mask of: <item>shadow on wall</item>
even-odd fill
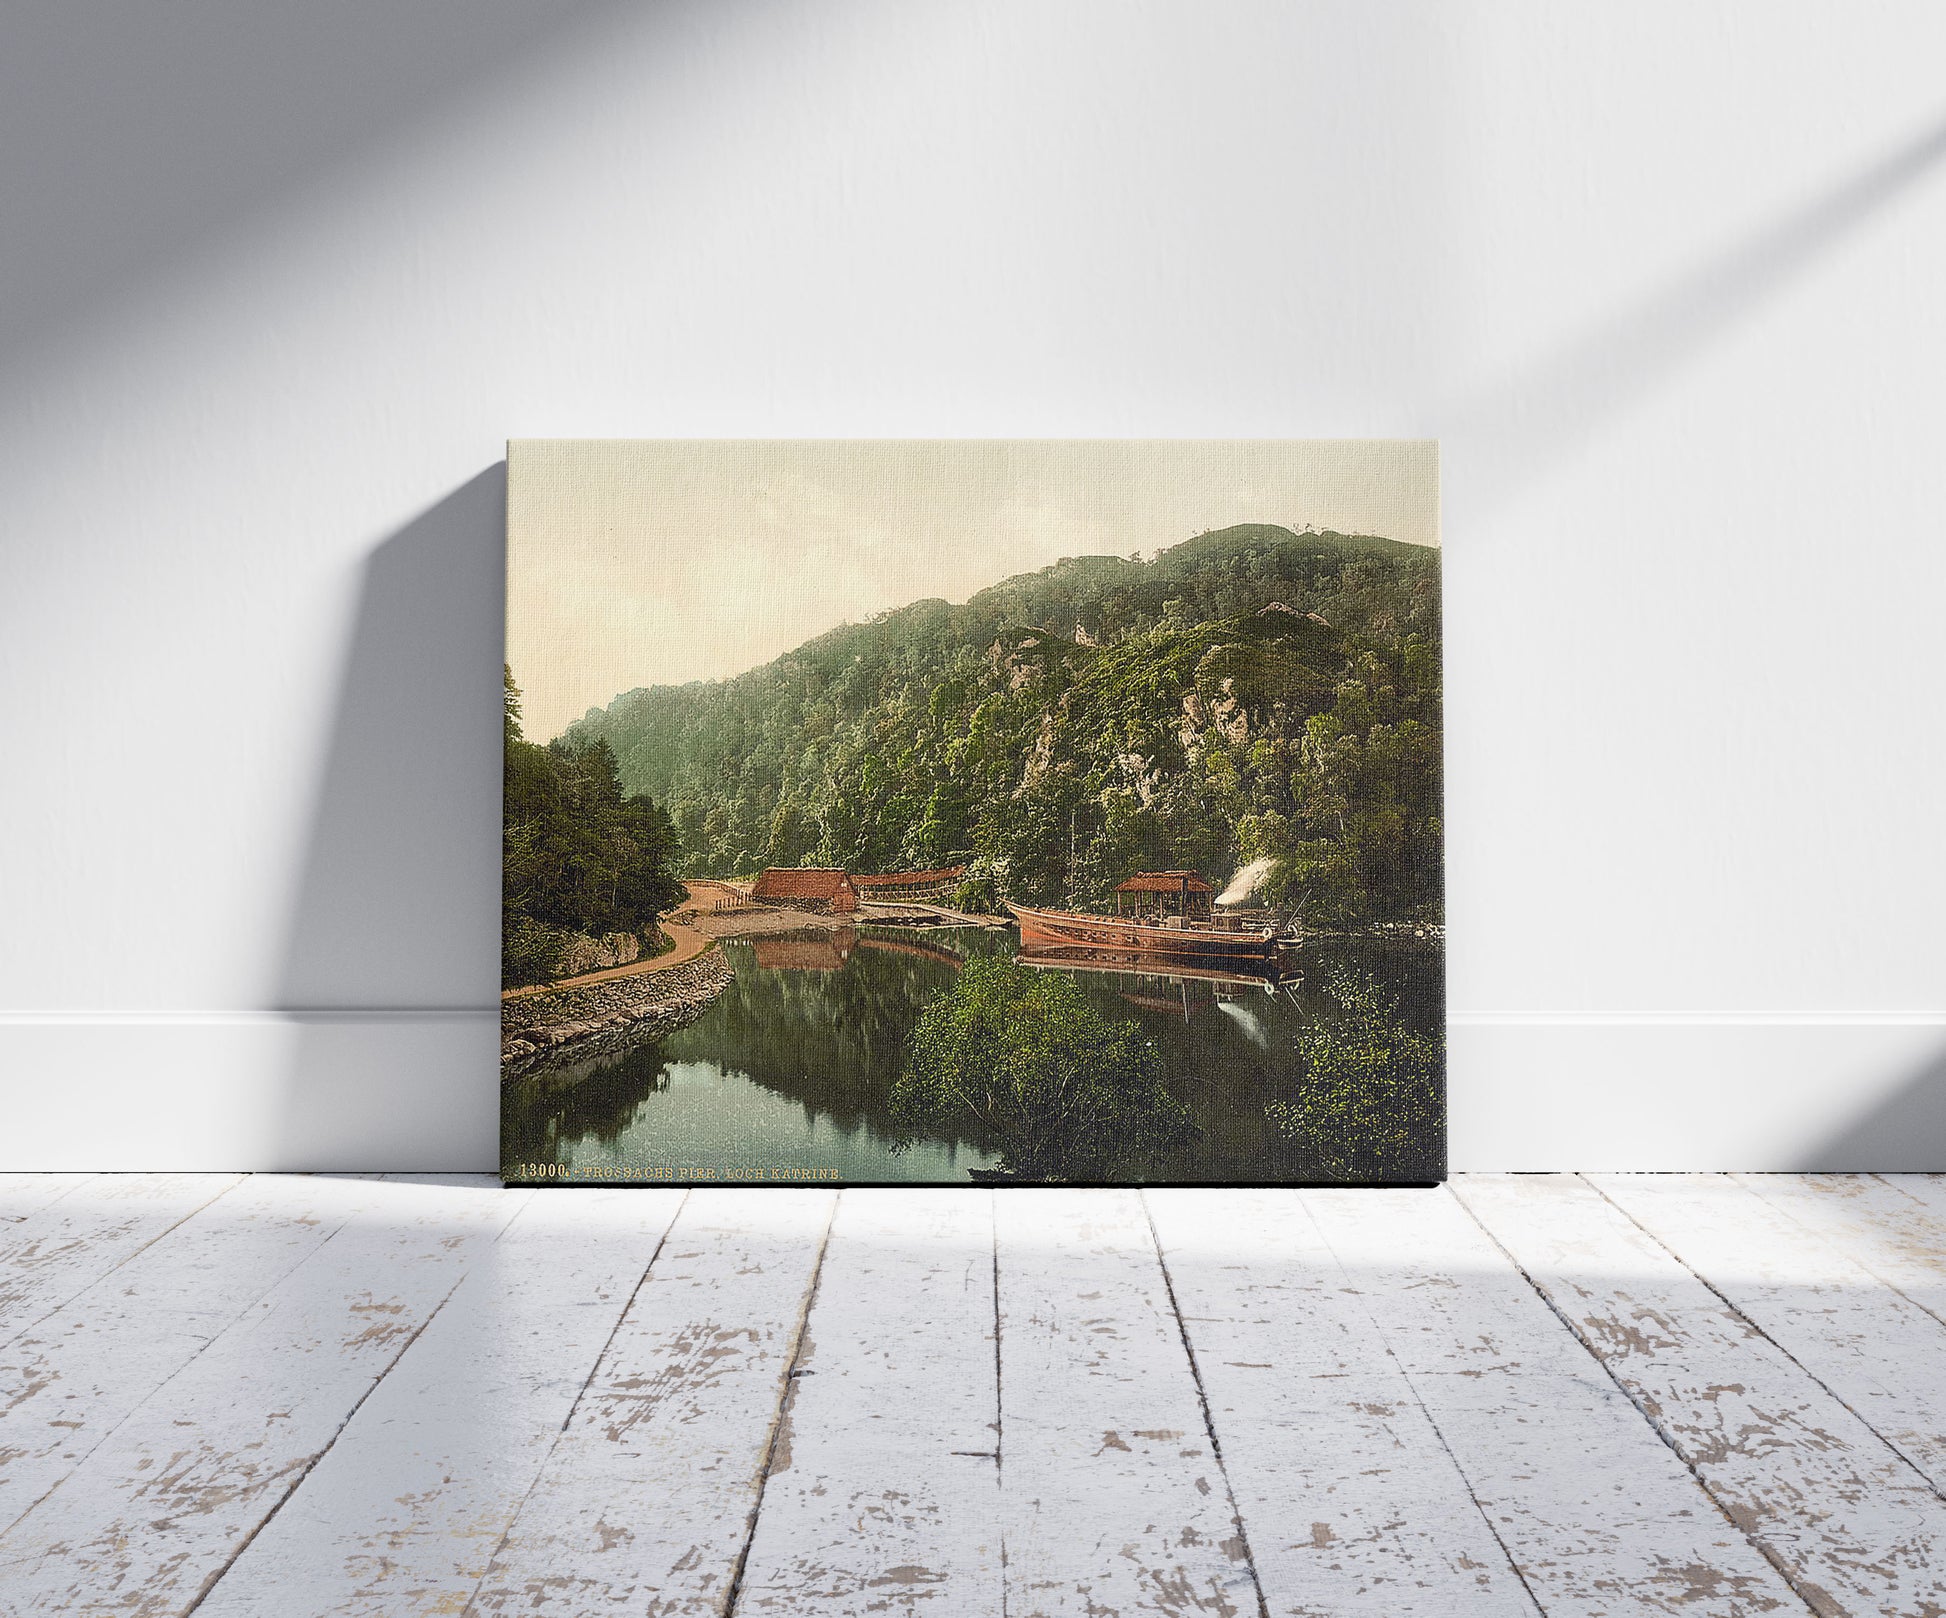
[[[7,296],[0,317],[0,365],[97,316],[101,304],[220,252],[229,234],[344,169],[365,165],[452,103],[577,42],[581,26],[624,11],[614,0],[434,0],[404,7],[387,0],[337,0],[321,6],[264,6],[256,0],[185,0],[166,6],[104,5],[101,0],[26,0],[7,9],[8,49],[0,55],[0,204],[8,221]]]
[[[292,1054],[271,1148],[278,1168],[485,1169],[497,1162],[498,902],[506,466],[482,471],[379,546],[368,560],[276,989],[276,1005],[292,1019]]]
[[[1842,1128],[1789,1166],[1797,1171],[1860,1172],[1883,1171],[1946,1172],[1946,1044],[1941,1044],[1879,1105]]]
[[[1605,426],[1685,369],[1889,207],[1906,198],[1946,162],[1946,119],[1936,119],[1890,152],[1785,212],[1768,225],[1611,314],[1573,340],[1497,385],[1452,402],[1434,425],[1448,442],[1477,451],[1448,457],[1448,476],[1464,490],[1472,515],[1489,515],[1599,434]]]

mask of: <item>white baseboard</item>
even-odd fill
[[[493,1171],[498,1165],[498,1036],[492,1009],[424,1012],[6,1014],[0,1021],[0,1167],[15,1170],[359,1170]]]
[[[1804,1015],[1784,1020],[1739,1016],[1624,1020],[1456,1019],[1449,1040],[1449,1158],[1454,1171],[1610,1170],[1615,1171],[1946,1171],[1946,1020],[1921,1014],[1905,1021]]]
[[[497,1038],[493,1011],[421,1011],[142,1013],[0,1013],[0,1170],[379,1170],[492,1171],[497,1165]],[[1926,1013],[1597,1017],[1475,1013],[1456,1016],[1451,1036],[1450,1159],[1453,1170],[1946,1170],[1946,1018]]]

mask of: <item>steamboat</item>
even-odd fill
[[[1229,926],[1212,918],[1211,887],[1192,871],[1140,872],[1116,889],[1117,913],[1113,916],[1005,904],[1019,925],[1022,949],[1076,949],[1181,959],[1266,960],[1274,958],[1279,942],[1274,928]],[[1125,899],[1133,913],[1125,913]]]

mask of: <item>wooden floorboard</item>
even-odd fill
[[[72,1192],[98,1176],[75,1172],[54,1173],[0,1172],[0,1227],[20,1223],[40,1208]]]
[[[1308,1212],[1286,1191],[1181,1190],[1145,1192],[1265,1599],[1271,1614],[1449,1618],[1533,1614],[1537,1609],[1460,1470]]]
[[[1812,1609],[1898,1618],[1939,1607],[1946,1588],[1946,1505],[1910,1462],[1755,1323],[1732,1307],[1597,1188],[1574,1176],[1473,1176],[1456,1192],[1547,1297],[1724,1509],[1787,1577]]]
[[[1227,1478],[1215,1453],[1195,1377],[1140,1195],[1132,1190],[1014,1190],[997,1198],[1003,1512],[1009,1618],[1064,1614],[1247,1614],[1260,1610],[1254,1575]]]
[[[518,1210],[528,1193],[511,1196],[482,1184],[470,1190],[446,1185],[387,1185],[376,1211],[350,1221],[122,1423],[0,1539],[0,1580],[15,1614],[92,1613],[171,1614],[189,1611],[293,1490],[456,1285],[468,1264]]]
[[[1946,1325],[1897,1290],[1884,1284],[1854,1257],[1725,1175],[1588,1176],[1596,1188],[1924,1475],[1935,1492],[1946,1494]]]
[[[0,1176],[0,1613],[290,1618],[553,1614],[1223,1614],[1238,1618],[1622,1618],[1645,1614],[1946,1617],[1946,1181],[1936,1176],[1465,1176],[1446,1190],[503,1191],[479,1177]]]
[[[198,1610],[200,1618],[388,1618],[392,1614],[461,1612],[472,1597],[677,1213],[683,1192],[561,1189],[536,1195],[470,1269],[436,1316],[372,1393],[297,1493],[253,1541]]]
[[[1733,1175],[1733,1179],[1852,1258],[1881,1281],[1946,1323],[1946,1192],[1941,1192],[1946,1176],[1820,1175]]]
[[[376,1181],[351,1182],[321,1178],[257,1176],[204,1205],[163,1239],[153,1242],[19,1335],[0,1352],[0,1532],[11,1526],[128,1417],[354,1216],[375,1214],[386,1190]]]
[[[119,1174],[99,1176],[39,1204],[18,1220],[0,1227],[0,1346],[7,1343],[148,1247],[197,1211],[242,1182],[240,1175],[163,1175]]]
[[[799,1349],[837,1199],[829,1192],[711,1189],[691,1193],[498,1551],[468,1612],[514,1615],[712,1614],[724,1611],[739,1576],[774,1450],[788,1379]]]
[[[868,1189],[844,1192],[822,1268],[739,1594],[739,1613],[826,1615],[924,1611],[981,1618],[1003,1612],[999,1480],[1001,1460],[992,1194],[984,1191]]]
[[[1625,1613],[1740,1614],[1802,1611],[1802,1600],[1642,1417],[1638,1408],[1449,1191],[1391,1195],[1348,1191],[1301,1192],[1300,1200],[1314,1216],[1384,1340],[1539,1606],[1552,1618],[1604,1618]]]

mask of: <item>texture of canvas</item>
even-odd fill
[[[503,1176],[516,1183],[1278,1183],[1427,1181],[1444,1176],[1444,957],[1440,566],[1435,445],[1392,441],[519,441],[510,446],[502,1025]]]

